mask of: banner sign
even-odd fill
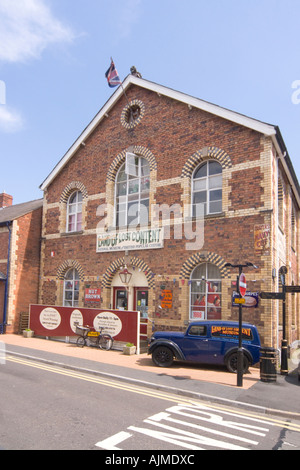
[[[104,327],[103,333],[107,333],[111,335],[115,341],[130,342],[136,345],[139,351],[140,331],[140,319],[139,312],[135,311],[103,310],[91,308],[69,307],[38,305],[30,305],[30,328],[34,331],[37,336],[55,337],[68,336],[76,336],[76,330],[75,322],[79,322],[79,326],[89,326],[98,330],[102,327]]]
[[[247,291],[244,297],[245,303],[243,303],[243,308],[257,308],[259,304],[259,292],[255,292]],[[236,302],[236,299],[240,298],[238,292],[234,291],[233,290],[232,299],[232,306],[237,306],[239,302]]]
[[[158,228],[156,229],[142,229],[113,232],[108,232],[97,234],[97,252],[109,252],[129,250],[156,249],[163,248],[164,244],[163,239],[163,228]]]

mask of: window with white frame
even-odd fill
[[[209,263],[203,263],[195,268],[191,275],[190,282],[190,320],[212,320],[221,319],[221,275],[218,267]]]
[[[195,217],[199,212],[197,209],[198,205],[203,204],[204,208],[204,215],[213,214],[222,212],[222,167],[220,163],[214,160],[211,160],[201,164],[195,171],[193,175],[192,186],[192,215]]]
[[[78,271],[75,269],[72,269],[68,270],[64,278],[64,286],[63,305],[67,307],[78,307],[79,305],[79,287],[80,281]]]
[[[117,175],[115,189],[115,219],[116,227],[120,227],[142,225],[147,225],[149,218],[149,205],[150,183],[150,169],[148,161],[141,157],[131,154],[130,157],[120,168]]]
[[[68,200],[67,205],[67,232],[76,232],[82,230],[82,193],[79,191],[75,191],[77,192],[72,193]]]

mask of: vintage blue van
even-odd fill
[[[205,364],[225,365],[230,372],[237,373],[237,359],[239,328],[238,322],[226,321],[198,321],[190,323],[185,332],[163,331],[155,332],[151,338],[148,350],[148,354],[152,354],[152,359],[155,365],[161,367],[168,367],[172,365],[174,359]],[[258,363],[260,359],[260,349],[261,345],[259,335],[257,329],[254,325],[243,323],[242,328],[242,343],[244,355],[244,373],[248,370],[249,366]]]

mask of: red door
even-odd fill
[[[148,316],[148,288],[142,287],[135,287],[134,290],[134,310],[140,311],[140,314],[141,318],[147,318]]]

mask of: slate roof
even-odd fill
[[[35,200],[19,204],[14,205],[4,208],[0,209],[0,225],[17,219],[33,211],[42,207],[43,205],[43,199],[37,199],[39,200]]]

